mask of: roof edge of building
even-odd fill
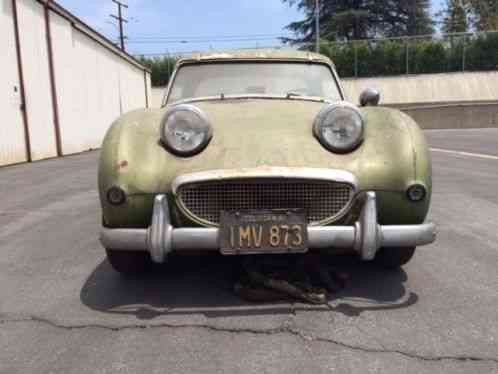
[[[74,27],[99,44],[136,67],[147,72],[151,73],[151,70],[145,66],[133,56],[117,47],[114,43],[105,36],[90,26],[85,22],[62,6],[55,1],[51,0],[34,0],[47,7],[52,11],[69,21]]]

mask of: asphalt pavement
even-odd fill
[[[458,153],[498,156],[498,129],[488,130],[428,131],[427,135],[433,148],[452,152],[433,151],[434,185],[433,201],[429,219],[439,224],[439,235],[436,243],[419,249],[414,258],[403,270],[388,272],[341,258],[329,260],[338,268],[351,274],[351,283],[326,306],[311,306],[298,303],[282,302],[257,305],[242,301],[232,293],[234,260],[226,257],[193,257],[177,259],[141,280],[124,280],[111,269],[98,242],[100,219],[96,180],[97,152],[0,169],[0,373],[334,373],[498,373],[498,159]]]

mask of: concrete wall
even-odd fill
[[[100,147],[104,135],[111,122],[124,112],[148,106],[151,100],[150,73],[130,56],[121,52],[106,39],[54,2],[47,3],[39,0],[0,0],[0,41],[3,55],[0,61],[0,108],[4,122],[0,127],[0,165],[66,155]]]
[[[378,89],[381,93],[381,104],[409,104],[462,102],[485,101],[498,101],[498,71],[493,72],[476,72],[415,75],[375,78],[343,79],[342,84],[350,101],[357,103],[359,96],[364,89],[370,87]]]
[[[377,78],[343,79],[343,86],[350,101],[357,103],[359,96],[364,89],[370,87],[378,89],[381,93],[381,105],[394,107],[402,110],[414,118],[421,127],[428,129],[467,128],[498,127],[498,72],[464,72],[456,73],[416,75]]]
[[[409,115],[424,129],[453,129],[498,127],[498,101],[483,102],[475,101],[476,102],[446,103],[441,103],[434,105],[430,104],[422,105],[419,104],[411,105],[404,104],[400,105],[388,105],[388,106],[397,108],[403,111]]]

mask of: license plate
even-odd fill
[[[265,211],[253,211],[221,212],[220,229],[220,243],[221,253],[226,255],[243,254],[278,253],[303,253],[307,251],[308,247],[307,224],[306,213],[302,210],[269,210]]]

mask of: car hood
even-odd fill
[[[326,151],[314,137],[312,129],[314,119],[319,111],[326,104],[319,102],[290,99],[241,99],[237,100],[226,100],[198,102],[193,104],[205,112],[209,118],[213,127],[213,139],[206,152],[205,158],[217,157],[218,168],[248,168],[262,166],[318,166],[317,157],[330,157],[330,153]],[[205,156],[200,154],[199,159]]]

